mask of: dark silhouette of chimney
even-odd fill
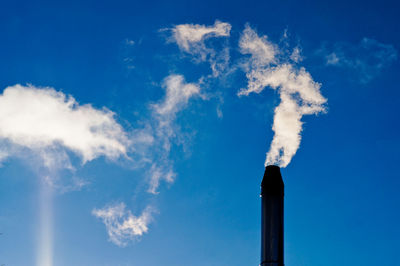
[[[283,220],[284,216],[284,185],[279,166],[270,165],[265,168],[264,176],[261,185],[262,213],[261,218],[261,261],[260,266],[284,266],[284,238],[283,234],[284,230]]]

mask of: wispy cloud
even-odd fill
[[[147,191],[151,194],[157,194],[161,181],[172,183],[176,176],[170,154],[171,147],[174,142],[181,142],[183,137],[179,127],[176,123],[177,114],[187,108],[190,100],[195,97],[202,97],[200,85],[196,83],[187,83],[182,75],[173,74],[166,77],[163,81],[161,86],[165,91],[164,97],[159,101],[149,105],[150,113],[143,129],[136,129],[132,135],[131,140],[134,146],[134,152],[131,156],[135,159],[135,163],[139,162],[139,167],[144,168],[148,176],[148,187]],[[138,217],[133,216],[131,212],[127,210],[124,203],[105,207],[101,209],[94,209],[92,213],[103,221],[106,226],[110,241],[119,246],[125,246],[128,242],[136,239],[140,236],[148,231],[148,225],[151,221],[154,213],[154,208],[150,206],[144,210],[142,214]]]
[[[163,82],[163,87],[166,92],[164,99],[160,103],[154,104],[152,106],[155,112],[154,113],[160,118],[164,118],[161,120],[170,120],[175,117],[176,113],[184,108],[187,104],[189,99],[195,95],[199,95],[200,91],[200,88],[198,84],[191,83],[187,83],[182,75],[173,74],[166,77]]]
[[[208,26],[196,24],[183,24],[175,26],[172,30],[174,38],[180,48],[185,51],[189,53],[205,50],[204,41],[209,38],[214,37],[227,37],[230,35],[231,25],[228,23],[221,22],[217,20],[213,26]]]
[[[111,205],[101,209],[93,209],[92,214],[103,221],[106,226],[107,231],[110,241],[115,244],[122,247],[126,246],[130,241],[137,239],[144,234],[148,232],[148,227],[149,223],[153,220],[153,215],[155,211],[152,207],[148,207],[142,212],[140,216],[134,216],[131,211],[126,209],[125,203],[118,203],[120,204]]]
[[[218,76],[226,67],[230,59],[229,48],[226,46],[217,51],[213,48],[206,45],[206,40],[211,38],[222,37],[229,37],[230,35],[231,25],[228,23],[217,21],[212,26],[208,26],[196,24],[183,24],[177,25],[171,29],[172,35],[171,40],[177,43],[177,44],[181,50],[193,56],[196,61],[201,62],[208,61],[213,72],[213,76]]]
[[[327,66],[330,66],[344,68],[353,72],[361,83],[367,83],[381,73],[382,69],[386,68],[398,58],[398,51],[390,44],[385,44],[373,39],[363,38],[360,42],[356,44],[340,42],[332,45],[324,44],[322,48],[316,54],[323,56]]]
[[[298,46],[294,48],[290,56],[290,58],[293,62],[298,63],[302,61],[303,59],[303,57],[301,53],[301,48]]]
[[[247,24],[240,38],[239,44],[241,53],[251,56],[244,65],[248,81],[247,88],[239,89],[238,96],[247,96],[251,93],[260,93],[267,87],[277,90],[280,96],[281,101],[275,110],[273,127],[274,135],[266,160],[265,165],[277,164],[283,167],[287,166],[296,152],[300,145],[301,138],[302,124],[301,119],[303,115],[315,114],[325,111],[324,103],[327,101],[320,93],[320,84],[314,81],[311,76],[303,67],[299,68],[289,62],[289,58],[284,58],[278,46],[272,42],[268,40],[267,36],[260,36]],[[293,61],[300,61],[296,54],[300,52],[295,49],[293,52],[295,55]]]
[[[195,83],[187,83],[182,75],[173,74],[164,79],[162,86],[165,90],[165,95],[163,99],[157,103],[151,104],[153,126],[155,143],[154,143],[152,152],[155,156],[152,163],[149,173],[151,177],[150,182],[149,192],[155,194],[161,180],[163,180],[169,183],[173,182],[175,174],[172,168],[172,163],[169,159],[169,154],[171,147],[171,141],[175,140],[181,136],[179,127],[175,123],[177,113],[183,110],[187,107],[189,100],[194,97],[201,97],[201,89],[199,85]]]

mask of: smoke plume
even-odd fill
[[[251,28],[247,25],[242,34],[239,43],[241,53],[250,55],[250,57],[244,66],[248,81],[247,88],[243,88],[238,92],[238,96],[246,96],[252,93],[261,93],[267,86],[277,91],[280,97],[280,104],[275,108],[275,112],[273,126],[274,136],[264,165],[275,164],[285,168],[288,165],[298,149],[301,141],[302,122],[301,118],[305,115],[317,114],[325,111],[325,107],[326,99],[321,95],[320,90],[321,85],[313,80],[310,74],[306,71],[304,67],[297,67],[295,63],[298,62],[299,54],[291,61],[286,59],[284,53],[280,51],[277,45],[268,40],[267,36],[260,36]],[[297,47],[295,52],[298,53]]]

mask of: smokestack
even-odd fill
[[[266,167],[263,179],[261,185],[262,212],[261,227],[261,261],[260,266],[283,266],[284,264],[283,225],[284,211],[284,185],[279,167],[274,165],[270,165]]]

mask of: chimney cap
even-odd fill
[[[275,165],[267,165],[265,169],[264,176],[261,185],[261,195],[264,195],[265,193],[272,194],[283,194],[284,190],[284,185],[281,174],[280,169],[280,167]]]

